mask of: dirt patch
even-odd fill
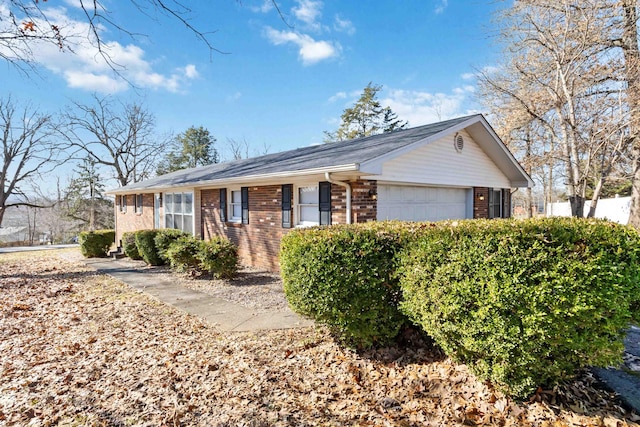
[[[617,426],[636,425],[638,417],[620,407],[613,395],[594,387],[593,378],[585,373],[572,383],[536,394],[530,402],[516,403],[473,377],[465,366],[454,363],[422,341],[409,336],[406,347],[393,347],[360,354],[340,348],[323,329],[302,329],[253,333],[222,333],[206,323],[163,304],[108,277],[92,271],[79,262],[59,259],[53,252],[0,256],[0,425],[221,426],[301,426],[324,425],[402,426],[447,425]]]

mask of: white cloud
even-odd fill
[[[343,91],[341,91],[330,97],[328,100],[330,103],[334,103],[335,102],[342,99],[346,99],[347,95],[347,93]]]
[[[434,10],[434,11],[436,14],[440,14],[444,12],[448,5],[448,0],[440,0],[435,9]]]
[[[266,31],[266,35],[270,42],[275,45],[289,44],[290,43],[296,45],[299,49],[299,55],[304,65],[311,65],[324,60],[338,56],[340,51],[340,44],[324,41],[317,41],[308,35],[290,31],[279,31],[267,26]]]
[[[235,101],[241,98],[242,94],[240,91],[233,93],[233,94],[226,97],[226,100],[229,102]]]
[[[250,9],[254,12],[267,13],[271,11],[274,7],[273,2],[272,0],[263,0],[262,4],[259,6],[251,6]]]
[[[184,74],[186,78],[190,79],[194,79],[200,76],[197,70],[195,65],[191,64],[188,64],[184,69]]]
[[[115,93],[123,91],[127,89],[128,84],[122,80],[117,80],[109,76],[102,74],[102,75],[89,72],[82,72],[70,70],[65,70],[63,74],[69,86],[73,88],[77,88],[89,91],[94,91],[106,93]]]
[[[333,27],[336,31],[345,33],[349,35],[353,35],[356,31],[355,27],[351,21],[347,19],[343,19],[337,14],[334,19],[334,25]]]
[[[303,22],[309,26],[309,28],[316,30],[320,29],[320,25],[317,21],[321,14],[321,10],[324,4],[320,1],[310,0],[297,0],[298,7],[292,8],[292,12],[297,19]]]
[[[392,90],[388,91],[388,96],[380,101],[383,106],[389,106],[401,119],[408,120],[411,127],[448,119],[464,115],[476,113],[478,111],[465,107],[471,102],[470,97],[476,89],[472,86],[462,86],[464,87],[455,88],[449,93],[433,93],[421,91],[401,90]]]
[[[170,73],[159,73],[145,58],[145,51],[137,45],[122,45],[118,42],[108,41],[102,28],[97,28],[103,38],[102,54],[98,51],[88,23],[71,19],[64,8],[49,8],[45,10],[49,22],[34,20],[36,26],[47,27],[54,25],[58,26],[63,36],[71,40],[73,52],[62,51],[54,44],[43,42],[32,43],[33,59],[47,69],[63,77],[69,87],[104,93],[112,93],[124,91],[129,88],[129,82],[138,87],[175,92],[181,91],[189,81],[199,77],[195,65],[189,64]],[[72,5],[76,0],[66,0]],[[114,66],[112,67],[106,62],[105,58]]]

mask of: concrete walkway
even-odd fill
[[[87,265],[102,273],[108,274],[134,288],[142,291],[156,298],[160,301],[173,306],[185,312],[199,317],[217,326],[224,331],[251,331],[294,328],[314,325],[312,321],[301,317],[291,311],[259,313],[250,308],[221,299],[213,297],[205,293],[187,288],[151,273],[147,270],[142,270],[126,266],[117,260],[92,258],[83,260]]]

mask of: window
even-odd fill
[[[503,218],[502,211],[502,189],[489,189],[489,218]]]
[[[298,201],[296,207],[297,217],[299,226],[323,225],[331,225],[331,183],[327,182],[320,182],[319,184],[310,186],[298,187],[297,193],[298,197]]]
[[[165,193],[164,198],[165,228],[173,228],[181,230],[189,234],[193,234],[193,193]]]
[[[240,190],[230,190],[228,207],[229,211],[229,216],[228,220],[232,222],[240,222],[247,225],[249,221],[248,187],[241,187]]]
[[[240,190],[234,190],[230,192],[229,215],[229,220],[235,222],[240,222],[242,219],[242,195]]]
[[[141,194],[136,194],[134,199],[135,205],[135,213],[138,214],[142,214],[143,206],[143,195]]]
[[[120,212],[125,213],[126,213],[126,195],[121,195],[120,198]]]
[[[312,186],[298,187],[298,202],[297,206],[298,220],[298,225],[306,226],[311,225],[318,225],[320,221],[319,200],[319,194],[318,185]]]

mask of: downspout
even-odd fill
[[[325,172],[325,179],[329,182],[333,184],[339,185],[346,188],[346,223],[351,225],[352,207],[352,200],[351,202],[352,195],[352,191],[351,187],[349,183],[332,179],[329,172]]]

